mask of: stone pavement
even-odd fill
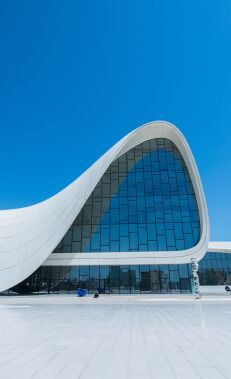
[[[179,379],[202,378],[231,378],[231,295],[225,292],[223,287],[202,289],[203,297],[199,300],[194,300],[193,295],[102,295],[97,299],[93,299],[92,294],[83,299],[72,295],[53,295],[0,297],[0,378],[35,379],[115,379],[131,378],[144,379],[149,378],[162,379],[175,378]]]

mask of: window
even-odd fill
[[[191,248],[198,243],[200,236],[200,226],[196,198],[187,168],[179,151],[171,141],[163,138],[147,141],[137,146],[126,153],[110,165],[83,207],[80,213],[54,252],[60,253],[93,252],[108,252],[182,250]]]

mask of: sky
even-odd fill
[[[9,0],[0,2],[0,209],[24,207],[43,201],[63,189],[81,174],[114,144],[129,132],[147,122],[158,120],[169,121],[178,127],[185,136],[194,155],[200,174],[208,205],[212,240],[231,240],[231,18],[231,1],[197,0],[193,1],[167,0],[115,0],[54,0],[27,1]]]

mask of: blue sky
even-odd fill
[[[0,1],[0,130],[1,134],[0,165],[1,170],[0,209],[28,206],[46,199],[62,189],[75,179],[109,148],[131,130],[147,122],[160,119],[171,122],[180,128],[189,143],[198,165],[208,204],[210,219],[212,240],[231,240],[230,218],[231,210],[231,32],[231,0],[213,1],[197,0],[193,2],[183,0],[145,1],[128,0],[104,1],[57,0],[23,1]]]

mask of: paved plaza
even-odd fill
[[[102,295],[96,300],[90,294],[85,298],[78,298],[73,295],[53,295],[0,297],[0,378],[67,379],[89,379],[98,378],[114,379],[175,378],[179,379],[202,378],[231,378],[231,296],[222,289],[202,289],[202,300],[194,300],[192,295]]]

